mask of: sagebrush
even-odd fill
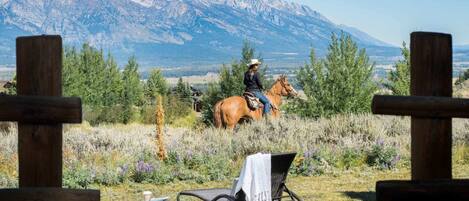
[[[370,167],[378,169],[392,169],[400,164],[408,165],[410,148],[410,118],[367,115],[340,115],[327,119],[309,120],[296,117],[284,117],[278,120],[254,122],[242,125],[233,132],[211,128],[197,130],[165,127],[165,144],[168,151],[168,158],[164,161],[157,160],[155,145],[155,127],[150,125],[133,124],[129,125],[103,125],[94,127],[84,124],[76,126],[66,126],[64,136],[64,186],[78,188],[86,188],[93,184],[108,185],[130,182],[162,184],[179,180],[189,180],[201,183],[214,180],[223,180],[237,176],[243,161],[247,155],[259,152],[298,152],[291,170],[291,175],[315,175],[335,173],[352,168]],[[2,164],[0,171],[0,187],[11,187],[17,185],[17,159],[16,155],[17,145],[17,132],[15,127],[1,133],[2,137],[0,144],[0,160]],[[459,162],[467,162],[468,150],[465,145],[469,138],[469,120],[455,119],[453,125],[453,141],[455,145],[465,148],[454,152],[459,156],[453,157]]]

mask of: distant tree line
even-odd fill
[[[358,50],[358,47],[351,37],[342,33],[338,39],[334,33],[331,38],[331,43],[328,49],[328,53],[324,59],[317,59],[312,49],[310,59],[310,63],[306,65],[297,72],[297,81],[307,97],[306,100],[302,99],[297,99],[286,106],[288,112],[307,117],[328,117],[332,115],[346,113],[365,113],[370,111],[372,96],[378,93],[389,93],[393,95],[410,95],[410,52],[404,41],[401,50],[402,59],[396,62],[393,69],[387,73],[387,80],[373,80],[373,74],[374,64],[370,62],[365,49]],[[387,92],[383,92],[383,88]]]
[[[293,99],[286,104],[283,108],[288,113],[306,117],[328,117],[336,114],[345,113],[362,113],[370,111],[371,100],[373,95],[378,91],[378,83],[373,80],[373,73],[374,65],[369,59],[366,53],[365,49],[359,49],[350,36],[342,33],[339,37],[333,33],[331,37],[331,42],[325,59],[318,59],[315,54],[314,49],[311,50],[310,59],[310,63],[299,69],[296,76],[296,81],[306,97]],[[208,89],[202,98],[203,108],[203,121],[208,124],[211,124],[213,120],[213,107],[218,101],[231,96],[238,96],[243,93],[245,87],[243,83],[244,74],[248,69],[247,65],[252,58],[255,58],[255,49],[250,42],[245,41],[241,53],[241,58],[232,62],[231,65],[223,65],[220,70],[219,74],[220,78],[217,82],[209,83]],[[267,66],[264,64],[260,67],[261,71],[261,78],[268,89],[274,81],[266,75]],[[256,58],[262,59],[259,54]]]
[[[138,63],[135,57],[131,56],[121,72],[110,52],[105,57],[102,50],[98,50],[85,43],[79,51],[75,48],[65,48],[64,55],[63,84],[65,96],[80,96],[85,106],[85,119],[93,124],[102,123],[125,123],[134,122],[153,123],[155,119],[154,111],[158,95],[163,96],[164,104],[166,111],[167,122],[170,123],[191,114],[191,90],[188,84],[179,79],[177,85],[171,89],[159,69],[152,69],[147,80],[143,82],[140,76]],[[309,118],[329,117],[337,114],[350,113],[366,113],[370,111],[372,96],[384,89],[395,95],[410,95],[410,53],[404,42],[401,49],[402,59],[396,62],[393,69],[387,75],[387,79],[383,82],[373,79],[374,64],[370,60],[364,49],[359,49],[357,45],[349,35],[343,33],[338,36],[332,33],[327,55],[323,58],[318,58],[312,47],[309,62],[299,69],[296,73],[296,81],[305,96],[288,101],[282,109],[291,114]],[[208,84],[207,91],[202,97],[202,121],[210,125],[213,119],[213,106],[219,101],[227,97],[241,95],[245,87],[243,83],[244,74],[248,69],[247,65],[253,57],[263,60],[249,41],[244,40],[240,60],[235,60],[229,65],[223,65],[219,72],[219,80]],[[267,90],[274,81],[266,75],[267,66],[263,63],[260,68],[260,76]],[[469,73],[464,73],[459,77],[459,82],[464,81]]]
[[[171,90],[160,69],[152,69],[147,80],[142,81],[139,71],[139,64],[134,56],[130,57],[127,63],[121,72],[113,56],[109,53],[105,57],[103,51],[94,48],[85,43],[79,51],[74,47],[65,48],[63,55],[63,92],[65,96],[74,96],[81,97],[85,110],[84,114],[86,120],[93,124],[102,123],[128,123],[133,122],[154,123],[155,106],[158,94],[163,96],[164,105],[167,109],[166,115],[168,124],[177,119],[188,115],[191,111],[191,101],[190,97],[191,93],[188,83],[183,82],[181,78],[176,87]]]
[[[368,113],[371,109],[371,101],[374,94],[381,93],[379,89],[385,89],[396,95],[408,95],[410,83],[410,54],[404,42],[402,50],[403,59],[395,63],[394,70],[390,71],[386,81],[382,82],[373,78],[374,63],[370,61],[365,49],[359,49],[357,44],[353,40],[351,36],[341,32],[340,36],[332,33],[327,53],[324,58],[318,58],[312,48],[310,54],[310,61],[297,71],[295,80],[305,96],[288,101],[283,108],[287,113],[310,118],[328,117],[339,114],[348,113]],[[245,40],[241,53],[241,58],[230,65],[222,65],[219,74],[220,78],[217,82],[209,83],[208,90],[203,97],[203,119],[205,123],[211,124],[213,119],[213,106],[219,101],[227,97],[240,95],[244,92],[243,75],[247,70],[247,63],[254,57],[255,49],[249,42]],[[263,64],[261,74],[262,80],[266,82],[265,86],[269,87],[273,81],[264,74],[267,68]],[[258,54],[257,58],[263,59]]]

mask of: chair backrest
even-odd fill
[[[280,198],[281,197],[284,190],[286,179],[287,178],[290,167],[296,155],[296,153],[280,153],[278,154],[272,154],[271,157],[271,181],[272,199]]]
[[[284,190],[285,186],[286,179],[288,175],[289,169],[297,153],[279,153],[277,154],[271,154],[271,182],[272,200],[280,200]],[[236,201],[245,201],[245,195],[242,190],[237,193],[237,197]]]

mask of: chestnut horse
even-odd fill
[[[217,103],[214,107],[214,123],[217,128],[225,127],[233,130],[237,123],[242,119],[249,119],[260,120],[263,115],[263,109],[262,107],[255,110],[251,110],[248,106],[246,101],[244,97],[240,96],[233,96],[222,100]],[[282,103],[282,96],[297,95],[297,93],[293,87],[289,84],[286,76],[282,74],[275,82],[270,90],[266,94],[266,96],[274,107],[270,114],[274,117],[279,117],[280,114],[277,108],[279,108]]]

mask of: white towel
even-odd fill
[[[232,195],[234,195],[242,189],[246,196],[246,201],[271,201],[271,155],[267,154],[257,153],[258,154],[251,155],[247,157],[242,168],[239,179],[233,192],[232,189]]]

